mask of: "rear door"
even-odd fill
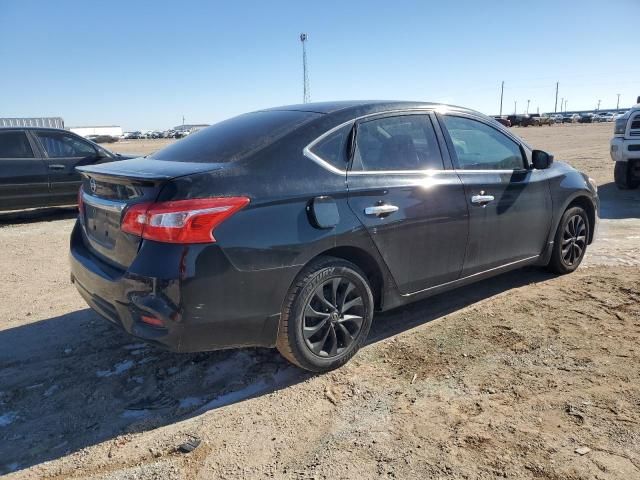
[[[34,130],[33,134],[38,140],[46,156],[45,160],[49,174],[50,186],[50,194],[55,203],[75,203],[78,190],[81,184],[80,174],[74,168],[95,163],[99,159],[97,151],[91,143],[69,132],[52,130]]]
[[[49,200],[48,183],[48,174],[45,161],[39,157],[39,152],[24,130],[4,130],[0,131],[0,210],[5,210],[29,208],[47,205]]]
[[[464,185],[469,212],[469,242],[462,276],[467,276],[507,264],[532,258],[543,252],[551,224],[552,210],[551,197],[548,182],[543,171],[529,169],[525,151],[518,141],[504,133],[499,128],[477,118],[461,114],[438,116],[443,125],[456,170]]]
[[[347,176],[350,207],[367,229],[393,277],[401,293],[408,294],[457,279],[462,269],[467,236],[467,206],[461,181],[444,161],[437,138],[438,134],[430,114],[414,113],[387,115],[357,121],[353,156]]]

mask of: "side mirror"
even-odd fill
[[[553,155],[541,150],[533,150],[532,155],[532,164],[533,168],[538,169],[545,169],[549,168],[552,164],[554,159]]]
[[[110,157],[105,151],[101,149],[97,149],[96,156],[97,159],[100,160],[107,158],[111,158]]]

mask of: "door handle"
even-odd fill
[[[59,164],[50,164],[49,167],[49,169],[54,170],[63,170],[65,169],[65,165]]]
[[[471,203],[483,206],[495,200],[495,197],[492,195],[486,195],[482,193],[482,194],[477,195],[473,195],[471,198]]]
[[[390,205],[384,204],[386,205],[379,205],[367,207],[364,210],[364,214],[369,215],[380,216],[390,214],[397,211],[400,208],[394,205]]]

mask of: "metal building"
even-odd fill
[[[179,131],[188,130],[192,132],[194,132],[200,130],[209,126],[209,124],[183,124],[185,125],[181,125],[174,127],[174,130]]]
[[[64,129],[64,120],[60,117],[35,117],[33,118],[0,118],[0,127],[40,127],[57,128]]]
[[[106,135],[116,137],[120,137],[124,134],[121,126],[112,126],[87,126],[69,127],[68,130],[81,136],[86,137],[92,135]]]

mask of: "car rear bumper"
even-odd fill
[[[142,246],[138,257],[127,271],[116,270],[91,252],[83,240],[82,229],[77,222],[72,234],[70,254],[71,280],[90,307],[109,321],[135,336],[176,352],[191,352],[250,346],[275,346],[285,283],[292,273],[287,269],[274,269],[267,272],[241,272],[235,269],[218,246],[181,246],[153,243]],[[164,325],[160,328],[142,322],[143,315],[161,319]]]
[[[613,161],[620,162],[624,162],[631,160],[640,159],[640,139],[634,140],[626,139],[618,137],[613,137],[610,142],[610,154]]]

